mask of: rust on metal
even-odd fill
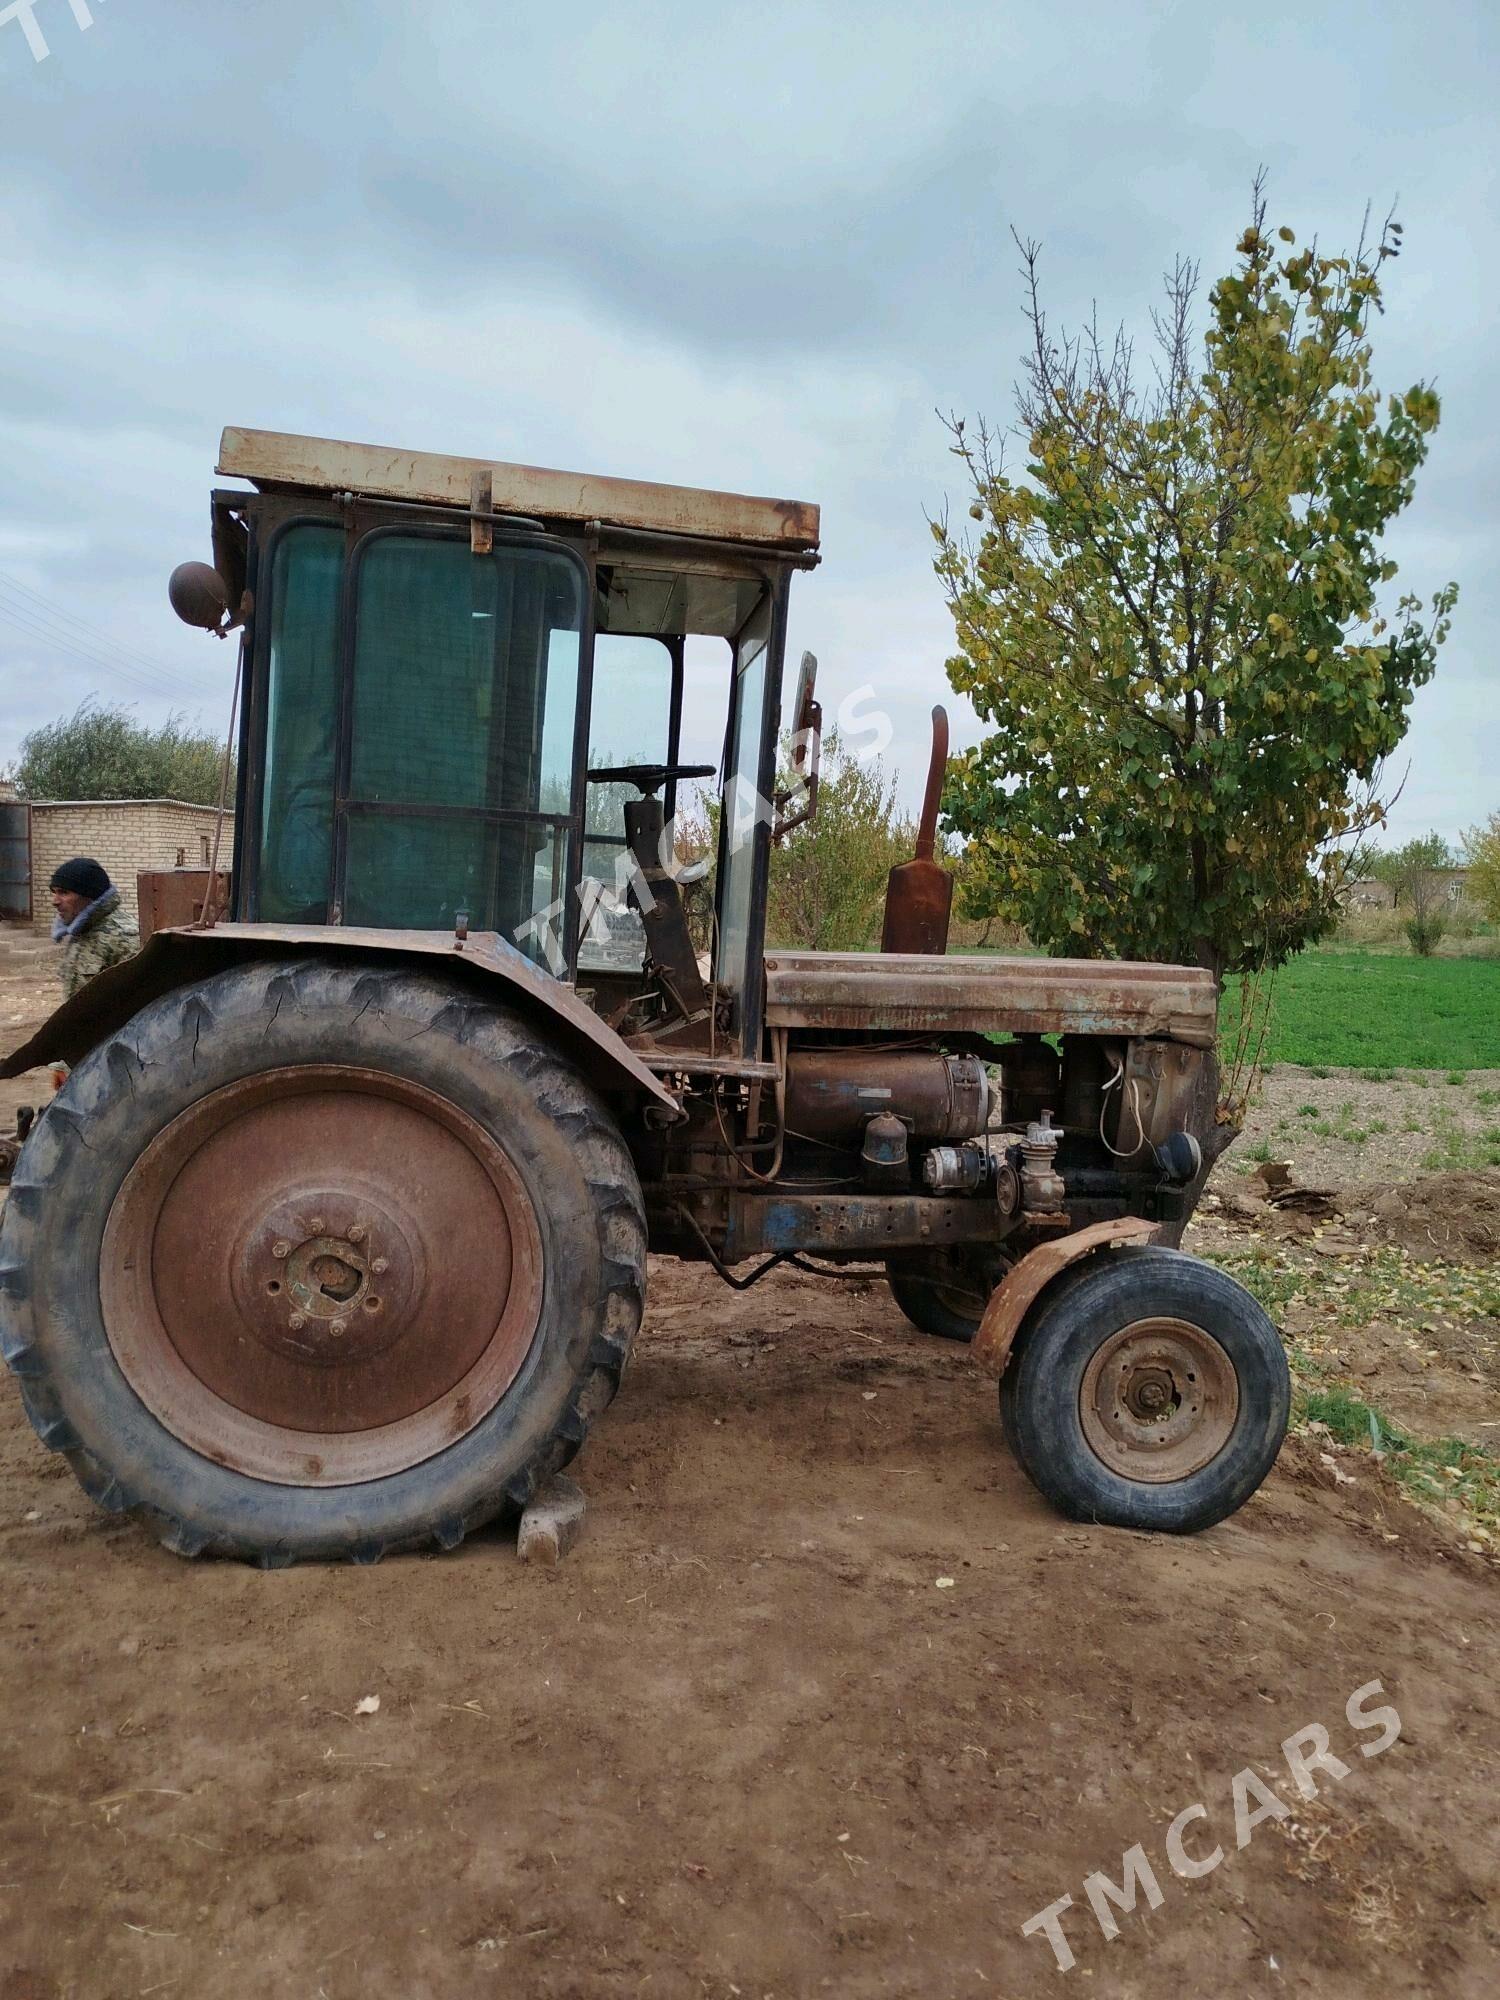
[[[106,1335],[126,1380],[170,1432],[214,1461],[275,1484],[332,1486],[388,1476],[422,1462],[470,1431],[505,1395],[531,1347],[540,1314],[543,1261],[537,1216],[516,1168],[495,1138],[459,1107],[410,1080],[354,1066],[320,1064],[266,1070],[207,1095],[167,1126],[133,1165],[111,1206],[100,1257],[100,1295]]]
[[[489,476],[494,511],[568,522],[599,522],[624,528],[800,550],[816,549],[820,537],[819,507],[808,502],[748,496],[341,441],[230,427],[222,433],[218,472],[248,479],[261,487],[293,487],[471,509],[476,474]]]
[[[783,1073],[777,1061],[743,1057],[736,1054],[661,1043],[648,1033],[626,1037],[626,1044],[648,1069],[662,1075],[716,1076],[756,1084],[776,1081]]]
[[[1206,1085],[1212,1087],[1212,1078],[1205,1076],[1206,1057],[1197,1049],[1146,1042],[1135,1044],[1125,1052],[1123,1078],[1119,1089],[1114,1142],[1122,1151],[1134,1146],[1137,1152],[1162,1143],[1174,1129],[1193,1129],[1198,1101]]]
[[[1044,1109],[1039,1120],[1028,1125],[1021,1145],[1020,1185],[1022,1205],[1027,1212],[1039,1218],[1056,1216],[1064,1210],[1067,1192],[1063,1178],[1057,1170],[1056,1159],[1061,1135],[1051,1122],[1050,1113]]]
[[[1078,1034],[1127,1038],[1159,1035],[1205,1049],[1214,1045],[1218,998],[1211,973],[1194,968],[1116,961],[987,958],[978,956],[771,952],[766,957],[766,1020],[770,1026],[938,1034],[957,1031]]]
[[[178,565],[169,579],[168,594],[173,610],[184,623],[222,635],[229,629],[230,607],[230,587],[216,569],[202,562],[190,561]]]
[[[1040,1245],[1018,1260],[992,1293],[969,1351],[984,1370],[998,1377],[1004,1373],[1014,1340],[1030,1309],[1046,1286],[1072,1263],[1101,1249],[1129,1244],[1144,1245],[1156,1240],[1160,1225],[1138,1217],[1127,1216],[1098,1223]]]
[[[938,956],[946,953],[953,892],[953,877],[934,858],[938,814],[948,757],[948,717],[940,704],[932,710],[933,740],[926,792],[920,818],[914,859],[889,871],[883,922],[882,952]]]
[[[630,886],[630,901],[641,917],[652,962],[671,1008],[685,1024],[708,1017],[712,999],[698,965],[675,867],[662,865],[665,822],[660,787],[671,778],[713,776],[712,767],[636,765],[589,771],[590,780],[621,781],[640,787],[645,796],[624,802],[623,815],[627,842],[636,870]]]
[[[12,1077],[51,1060],[76,1064],[100,1041],[152,1000],[188,982],[257,957],[357,952],[393,963],[441,959],[475,990],[520,993],[546,1011],[564,1052],[610,1088],[634,1090],[677,1117],[677,1100],[572,988],[553,978],[494,932],[472,932],[462,953],[455,952],[452,932],[329,926],[220,923],[212,931],[162,930],[139,953],[88,982],[27,1041],[0,1063],[0,1077]]]
[[[494,546],[493,507],[493,476],[489,467],[472,470],[470,481],[470,551],[478,556],[491,554]]]
[[[1209,1463],[1229,1443],[1239,1411],[1239,1385],[1235,1367],[1217,1338],[1195,1323],[1170,1316],[1133,1321],[1110,1336],[1092,1356],[1079,1388],[1080,1419],[1086,1442],[1102,1463],[1126,1478],[1153,1484],[1183,1480]]]
[[[952,1056],[935,1049],[814,1048],[791,1050],[787,1060],[785,1114],[787,1127],[793,1134],[816,1137],[857,1136],[868,1118],[893,1112],[909,1124],[913,1137],[927,1142],[970,1138],[984,1130],[989,1107],[988,1078],[983,1064],[976,1056]]]
[[[211,877],[209,868],[183,867],[172,869],[139,871],[136,876],[139,932],[143,944],[160,930],[191,927],[200,923],[209,894]],[[221,869],[214,903],[219,909],[226,906],[230,892],[230,876]]]
[[[812,652],[803,651],[793,712],[792,755],[793,785],[775,796],[776,816],[770,837],[775,845],[815,816],[820,786],[822,707],[815,697],[817,662]],[[800,801],[790,813],[786,809],[797,801],[800,792]]]
[[[774,1189],[765,1194],[736,1191],[729,1196],[722,1261],[730,1264],[752,1256],[786,1249],[854,1257],[885,1256],[892,1248],[923,1249],[953,1244],[993,1244],[996,1220],[983,1199],[905,1194],[791,1194]]]

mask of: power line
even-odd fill
[[[165,671],[171,677],[172,670],[162,668],[158,660],[119,640],[115,635],[82,618],[62,604],[43,595],[4,571],[0,571],[0,589],[21,597],[27,608],[71,630],[93,646],[105,646],[112,657],[118,655],[133,662],[150,675]]]
[[[121,661],[109,659],[71,640],[55,628],[25,617],[9,604],[0,600],[0,618],[51,653],[64,656],[69,662],[83,666],[103,677],[107,683],[122,683],[133,692],[180,699],[185,698],[186,689],[166,681],[163,677],[142,675]]]
[[[210,691],[192,685],[186,680],[159,669],[143,672],[129,663],[129,657],[121,657],[95,648],[41,614],[9,602],[0,595],[0,618],[34,641],[103,676],[107,682],[122,682],[137,692],[180,700],[204,700]]]

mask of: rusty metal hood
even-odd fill
[[[1216,1032],[1217,990],[1212,975],[1198,968],[1118,961],[851,953],[773,952],[766,956],[766,1021],[771,1027],[940,1032],[959,1031],[1167,1037],[1196,1047],[1213,1047]]]

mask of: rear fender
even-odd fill
[[[162,994],[252,959],[355,955],[384,966],[403,962],[420,969],[443,972],[473,992],[502,999],[546,1027],[557,1048],[604,1094],[680,1115],[675,1099],[632,1050],[566,985],[549,976],[496,933],[473,933],[460,941],[452,933],[330,926],[281,926],[225,922],[207,930],[171,929],[156,932],[137,955],[97,976],[66,1001],[30,1039],[0,1063],[0,1078],[12,1077],[49,1062],[76,1064],[94,1047]]]

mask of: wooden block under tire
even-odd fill
[[[523,1511],[518,1532],[517,1550],[520,1560],[546,1567],[555,1567],[578,1539],[586,1509],[585,1495],[577,1483],[566,1475],[557,1475],[545,1485]]]

